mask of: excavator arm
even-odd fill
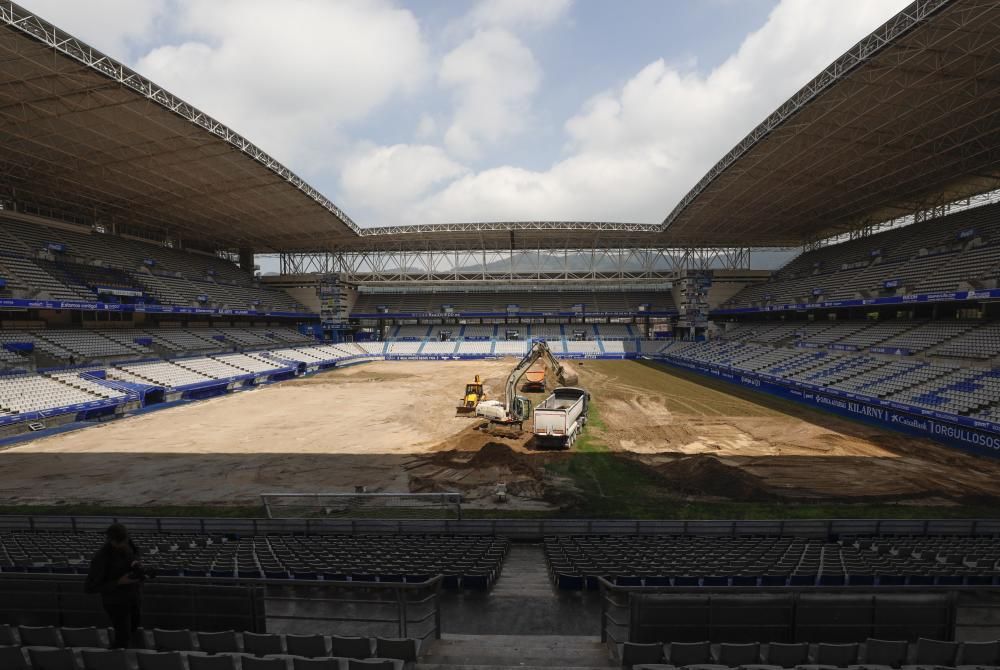
[[[541,358],[545,358],[555,373],[560,383],[564,383],[562,366],[554,356],[544,340],[534,341],[531,348],[525,356],[511,372],[508,377],[505,385],[504,406],[513,417],[515,409],[517,394],[517,385],[526,372]]]
[[[517,395],[517,385],[526,372],[541,358],[545,358],[555,373],[561,385],[566,383],[563,367],[554,356],[545,341],[540,340],[534,342],[526,355],[513,369],[506,379],[504,393],[502,399],[480,402],[476,410],[477,415],[490,419],[491,424],[519,424],[530,417],[531,408],[529,399]]]

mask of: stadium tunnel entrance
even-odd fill
[[[142,406],[147,407],[153,405],[162,404],[165,400],[165,390],[161,388],[153,388],[155,389],[150,389],[144,392],[142,396]]]

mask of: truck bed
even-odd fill
[[[537,406],[536,410],[554,410],[565,409],[570,407],[579,401],[579,398],[552,398],[550,397]]]

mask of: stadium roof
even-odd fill
[[[725,156],[674,209],[662,224],[595,222],[534,222],[431,224],[385,228],[361,228],[329,200],[245,138],[136,73],[15,4],[0,1],[0,137],[5,150],[0,157],[0,188],[12,199],[84,219],[114,222],[118,231],[146,236],[179,237],[224,247],[248,246],[259,252],[404,249],[718,246],[784,246],[830,236],[1000,187],[1000,4],[990,0],[919,0],[865,38],[792,97]]]

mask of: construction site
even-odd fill
[[[369,492],[461,492],[469,509],[552,514],[567,513],[601,499],[628,514],[630,507],[617,497],[683,502],[880,503],[948,507],[995,502],[1000,462],[978,459],[946,447],[816,411],[643,361],[576,361],[573,376],[590,397],[585,428],[569,449],[540,446],[528,418],[518,431],[495,432],[485,417],[460,409],[469,383],[479,376],[486,402],[502,397],[516,358],[474,361],[378,361],[153,412],[8,448],[0,455],[0,505],[139,505],[143,506],[254,505],[260,492],[351,492],[361,485]],[[559,382],[550,366],[543,382],[524,392],[524,379],[518,379],[517,395],[536,408]],[[499,503],[495,491],[502,484],[507,496]]]

